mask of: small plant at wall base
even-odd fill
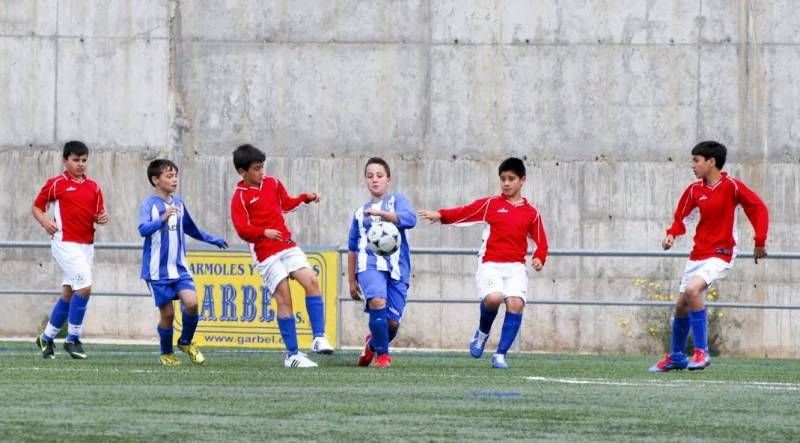
[[[674,307],[655,306],[657,307],[642,307],[635,316],[635,323],[626,319],[622,319],[617,323],[622,327],[624,336],[645,340],[642,351],[652,351],[654,347],[666,353],[671,352],[671,329]],[[729,319],[723,309],[707,306],[708,324],[707,336],[709,351],[712,356],[718,356],[724,342],[724,331],[730,327],[740,327],[739,322]],[[641,299],[649,301],[674,302],[678,294],[663,290],[663,285],[658,281],[640,278],[633,281],[633,285],[642,289],[643,293]],[[719,300],[719,290],[713,286],[706,294],[706,302],[713,302]],[[687,344],[687,354],[693,353],[693,341],[690,334]]]

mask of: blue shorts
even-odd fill
[[[391,279],[390,274],[385,271],[380,271],[369,269],[357,274],[358,283],[367,301],[373,298],[382,298],[386,299],[388,311],[388,318],[399,322],[402,318],[406,304],[408,287],[408,283]],[[369,311],[368,302],[365,308],[365,312]]]
[[[174,300],[179,300],[178,293],[184,290],[189,290],[196,292],[195,285],[191,276],[183,275],[177,279],[171,280],[145,281],[154,300],[155,306],[159,308]]]

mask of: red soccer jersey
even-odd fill
[[[545,231],[539,212],[525,199],[519,203],[514,204],[507,200],[503,195],[479,199],[465,206],[440,210],[442,224],[470,225],[477,223],[486,223],[479,255],[483,262],[497,262],[501,263],[514,262],[524,262],[528,246],[528,236],[534,241],[536,248],[533,257],[544,263],[547,257],[548,245]]]
[[[46,212],[50,203],[53,203],[55,220],[60,229],[53,235],[53,239],[62,241],[89,244],[93,243],[95,230],[94,225],[96,216],[105,210],[101,189],[97,183],[85,176],[79,180],[72,178],[64,171],[61,175],[50,178],[42,188],[34,201],[34,206]]]
[[[700,220],[697,224],[690,260],[701,260],[714,257],[730,262],[735,255],[737,242],[736,223],[737,206],[741,205],[754,228],[755,246],[764,247],[766,242],[768,227],[768,210],[761,198],[738,180],[723,172],[720,180],[711,187],[702,180],[692,183],[683,193],[679,201],[674,217],[674,221],[666,233],[678,237],[686,232],[685,222],[694,218],[699,213]]]
[[[284,220],[283,213],[291,211],[301,204],[309,201],[307,194],[301,194],[296,197],[291,197],[277,178],[266,176],[258,187],[240,181],[237,185],[231,201],[231,216],[234,227],[240,238],[249,243],[252,252],[256,258],[260,262],[277,253],[295,246]],[[273,229],[281,231],[283,240],[271,240],[264,236],[264,229]]]

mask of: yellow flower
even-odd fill
[[[712,307],[708,307],[707,311],[708,315],[713,315],[714,311],[714,308]]]
[[[724,317],[724,313],[720,311],[717,313],[717,317],[719,318],[723,318]]]
[[[624,334],[627,337],[632,337],[632,331],[628,330],[626,330]]]
[[[627,319],[623,318],[618,321],[619,325],[624,328],[628,326],[629,322]]]

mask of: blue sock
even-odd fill
[[[157,326],[157,331],[160,338],[160,345],[161,355],[166,354],[173,353],[173,326],[163,330],[160,326]]]
[[[80,296],[77,292],[73,292],[69,307],[69,327],[67,341],[74,341],[79,339],[85,314],[89,299],[89,297]]]
[[[393,341],[397,334],[399,329],[399,326],[395,327],[389,327],[388,330],[388,341],[389,343]]]
[[[702,349],[708,352],[707,337],[707,314],[705,308],[699,311],[689,311],[689,319],[694,342],[695,349]]]
[[[323,299],[321,295],[307,295],[305,299],[307,311],[311,325],[312,332],[314,337],[325,336],[325,316]]]
[[[369,328],[372,334],[371,347],[379,354],[384,354],[388,352],[389,336],[388,330],[387,309],[385,307],[381,309],[369,309]]]
[[[506,312],[505,317],[497,350],[497,354],[506,354],[513,343],[518,333],[522,321],[523,313],[516,313]]]
[[[674,316],[672,323],[672,353],[686,353],[687,340],[690,328],[690,321],[688,316],[682,317]]]
[[[497,309],[493,311],[488,310],[483,301],[481,301],[480,306],[480,317],[479,330],[487,335],[490,331],[493,323],[498,313]]]
[[[298,347],[296,331],[296,325],[294,316],[284,317],[278,317],[278,326],[286,348],[289,355],[295,355],[298,351]]]
[[[199,318],[199,314],[191,315],[187,313],[185,309],[182,309],[182,315],[183,329],[180,337],[178,341],[179,345],[187,345],[191,344],[194,335],[198,324]]]
[[[45,340],[52,341],[58,334],[67,318],[69,311],[69,304],[60,297],[59,297],[55,303],[52,311],[50,317],[47,327],[42,335]]]

